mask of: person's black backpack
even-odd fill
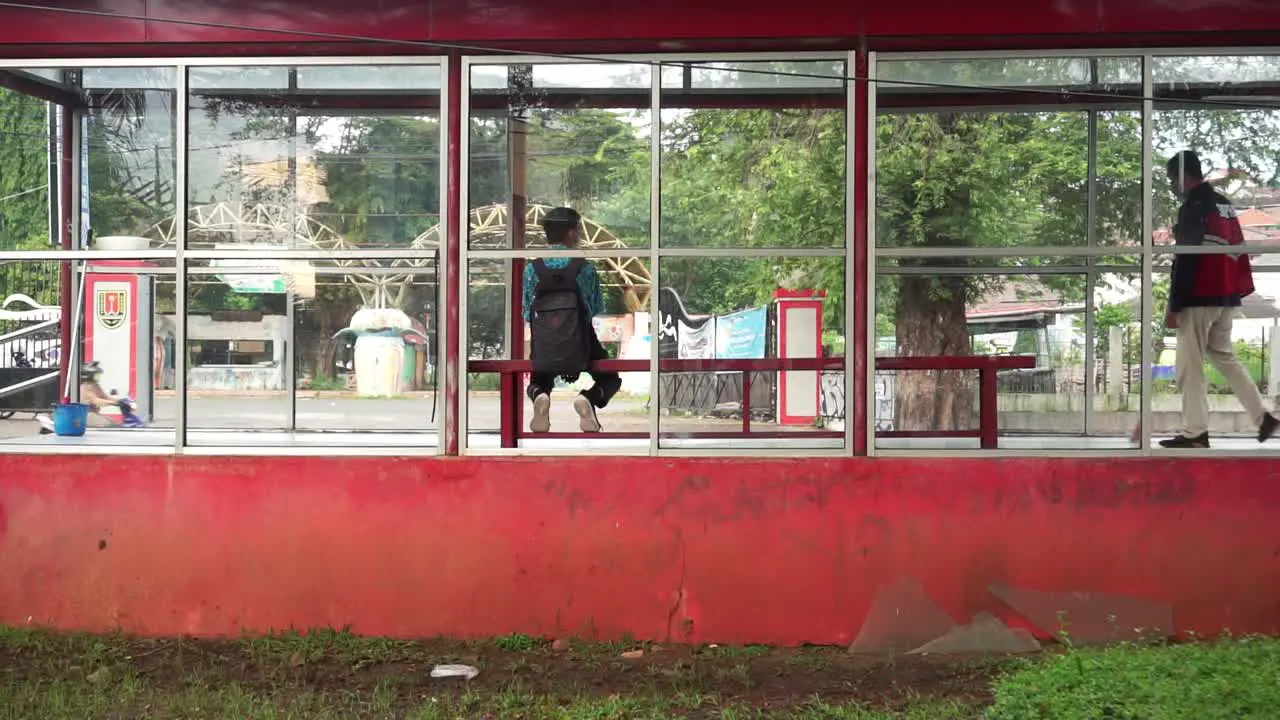
[[[541,259],[532,262],[537,280],[531,315],[532,363],[533,371],[539,373],[570,374],[589,370],[591,363],[590,344],[587,330],[590,319],[584,307],[577,284],[578,275],[587,262],[580,258],[574,258],[563,268],[551,268]]]

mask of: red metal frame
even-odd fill
[[[868,263],[868,246],[873,240],[868,237],[869,201],[868,197],[869,141],[868,110],[869,106],[868,57],[864,50],[855,54],[855,77],[860,78],[849,88],[854,94],[853,137],[845,140],[854,146],[854,164],[847,171],[846,183],[853,184],[853,286],[844,288],[847,295],[854,296],[853,333],[852,343],[846,337],[846,345],[852,348],[854,366],[853,375],[845,380],[853,383],[853,403],[846,411],[845,423],[853,422],[853,451],[856,456],[867,453],[867,418],[869,380],[866,368],[869,308],[859,295],[871,281]]]
[[[448,106],[446,136],[447,153],[446,174],[446,214],[448,218],[444,258],[446,271],[446,304],[445,322],[446,332],[444,376],[445,420],[443,431],[443,445],[447,455],[456,455],[459,451],[460,424],[459,409],[460,384],[466,380],[459,375],[463,357],[460,352],[460,335],[461,329],[459,300],[466,289],[461,286],[461,246],[463,235],[461,212],[462,120],[462,65],[460,53],[450,53],[447,71],[447,102]]]
[[[3,9],[0,44],[137,43],[145,51],[157,52],[176,46],[222,43],[289,43],[362,44],[384,40],[407,51],[425,52],[433,43],[465,43],[467,51],[528,48],[546,51],[605,52],[623,43],[631,50],[688,50],[702,44],[725,49],[789,41],[791,48],[850,45],[864,38],[871,49],[1079,46],[1094,47],[1121,44],[1221,44],[1224,37],[1245,45],[1276,43],[1277,19],[1270,4],[1256,0],[1210,0],[1172,5],[1162,0],[1100,0],[1090,3],[1027,3],[1016,0],[996,0],[977,7],[937,0],[924,0],[910,5],[864,4],[851,7],[837,0],[820,0],[804,5],[804,12],[779,13],[772,0],[741,0],[731,5],[714,1],[656,0],[644,4],[600,3],[583,5],[575,0],[380,0],[373,6],[336,0],[311,0],[304,11],[288,0],[228,0],[217,3],[193,3],[176,0],[77,0],[25,10]]]
[[[74,107],[82,106],[82,98],[77,93],[55,87],[49,84],[35,81],[11,71],[0,70],[0,86],[7,89],[63,106]]]
[[[877,110],[881,112],[934,112],[944,109],[1018,112],[1030,109],[1140,111],[1140,95],[1103,94],[1084,88],[1078,90],[1046,88],[1040,91],[983,89],[974,91],[921,89],[913,91],[878,83]],[[441,98],[434,94],[293,92],[259,93],[214,90],[193,91],[193,95],[274,108],[294,108],[302,112],[343,111],[394,112],[409,110],[438,110]],[[843,110],[847,104],[844,93],[816,90],[801,94],[789,92],[723,94],[693,91],[663,96],[663,109],[698,109],[702,110],[779,109]],[[538,92],[537,103],[540,108],[563,110],[596,109],[649,109],[649,93],[622,93],[604,90],[596,92],[566,92],[550,90]],[[1210,86],[1158,89],[1157,109],[1164,102],[1178,102],[1178,108],[1209,95],[1233,95],[1246,103],[1250,97],[1280,97],[1280,84],[1261,84],[1228,92]],[[59,103],[72,96],[0,71],[0,86]],[[487,93],[473,93],[469,100],[471,113],[500,112],[507,108],[508,98]],[[865,77],[865,67],[856,77]],[[861,79],[856,86],[868,84]]]

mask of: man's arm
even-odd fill
[[[537,275],[534,269],[532,262],[527,260],[523,275],[523,298],[522,302],[523,312],[523,317],[526,322],[531,321],[532,307],[536,291],[537,281]]]
[[[599,276],[593,264],[588,261],[578,276],[578,283],[581,296],[592,317],[602,315],[605,310],[602,289]]]
[[[1194,285],[1196,272],[1200,259],[1198,255],[1176,255],[1173,264],[1168,304],[1168,313],[1176,314],[1186,307],[1194,295]],[[1198,203],[1187,203],[1180,209],[1178,221],[1174,228],[1175,244],[1179,246],[1198,246],[1204,243],[1205,223],[1204,208]]]

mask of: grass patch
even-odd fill
[[[1268,638],[1247,638],[1206,643],[1150,646],[1123,645],[1102,649],[1078,649],[1023,664],[997,682],[993,707],[986,712],[989,720],[1214,720],[1272,720],[1280,715],[1280,641]]]

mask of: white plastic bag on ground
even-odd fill
[[[475,667],[467,665],[449,664],[444,665],[438,665],[433,668],[430,674],[432,678],[447,678],[460,677],[466,680],[470,680],[478,676],[479,670]]]

